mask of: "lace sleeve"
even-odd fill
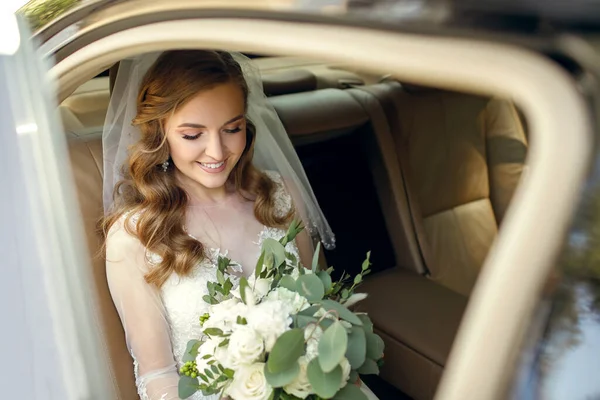
[[[178,376],[176,363],[174,359],[170,340],[169,327],[158,289],[148,285],[144,279],[147,266],[145,249],[138,239],[126,232],[123,226],[123,218],[112,227],[107,238],[106,268],[110,292],[124,328],[128,348],[133,358],[138,392],[142,400],[158,400],[179,399],[177,392]]]
[[[306,222],[306,213],[300,195],[293,185],[282,177],[279,173],[272,171],[265,171],[265,174],[276,184],[276,189],[274,194],[275,198],[275,210],[278,216],[285,216],[293,209],[295,219],[301,219]],[[306,267],[310,267],[312,263],[312,259],[315,249],[312,241],[306,229],[296,237],[296,242],[299,252],[301,263]]]

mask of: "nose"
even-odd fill
[[[214,160],[218,162],[222,161],[224,152],[223,144],[221,136],[219,133],[210,133],[209,136],[207,145],[205,150],[205,154],[210,157]]]

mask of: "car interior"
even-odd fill
[[[379,378],[365,377],[366,381],[381,399],[433,399],[471,292],[525,168],[528,144],[525,121],[509,99],[491,98],[412,85],[386,76],[375,76],[343,66],[295,57],[256,57],[255,61],[263,78],[264,90],[278,113],[301,159],[319,202],[337,238],[337,248],[325,252],[327,264],[334,267],[338,277],[342,270],[354,275],[359,272],[367,251],[372,251],[372,272],[360,288],[369,296],[355,307],[370,314],[377,332],[386,343],[385,357]],[[90,254],[95,255],[101,252],[101,241],[95,226],[102,213],[102,128],[116,71],[116,66],[81,86],[58,107],[69,140],[69,150]],[[121,399],[136,398],[132,361],[125,344],[123,331],[107,287],[103,257],[92,258],[93,274],[99,295],[101,322],[107,342],[106,352],[110,355],[115,396]]]

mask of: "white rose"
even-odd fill
[[[252,288],[255,298],[259,301],[268,294],[271,289],[271,285],[273,281],[272,277],[268,279],[266,278],[258,278],[257,280],[253,274],[248,281],[249,287]]]
[[[248,313],[246,318],[249,326],[255,329],[262,337],[265,343],[265,351],[270,352],[279,336],[289,329],[292,322],[290,315],[291,307],[282,301],[276,300],[267,300],[251,308]]]
[[[260,360],[262,361],[264,350],[264,345],[262,337],[251,327],[247,325],[237,325],[229,339],[228,349],[229,357],[226,367],[236,369],[241,365],[245,364],[248,365]]]
[[[231,383],[227,388],[225,394],[236,400],[267,400],[270,396],[273,390],[273,389],[268,383],[264,374],[264,363],[254,363],[256,364],[242,366],[235,372],[234,377]]]
[[[320,326],[314,325],[308,325],[304,331],[304,337],[307,342],[306,353],[306,358],[310,361],[318,356],[318,345],[322,335],[323,335],[323,330]]]
[[[278,287],[272,291],[267,295],[266,299],[271,300],[280,300],[285,302],[290,305],[292,314],[295,314],[309,307],[310,305],[309,301],[303,296],[286,288],[282,287]]]
[[[298,361],[300,366],[300,371],[298,375],[293,382],[283,387],[284,391],[287,393],[302,399],[305,399],[308,395],[312,394],[313,390],[307,376],[307,368],[309,361],[305,356],[301,356]]]
[[[210,317],[206,320],[202,326],[203,329],[212,328],[216,328],[220,329],[224,332],[227,333],[231,332],[234,324],[236,324],[238,316],[245,317],[248,307],[235,298],[230,298],[232,299],[225,300],[218,304],[212,305],[209,308],[209,313]]]
[[[350,375],[351,370],[351,366],[347,358],[344,357],[341,362],[340,365],[342,369],[342,380],[340,385],[340,389],[346,386],[348,380]]]

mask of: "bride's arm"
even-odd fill
[[[137,364],[136,375],[139,394],[142,400],[158,400],[179,399],[177,387],[179,379],[170,341],[169,327],[158,289],[146,283],[143,276],[147,270],[144,247],[137,239],[124,230],[121,221],[112,227],[107,239],[107,278],[111,294],[125,331],[127,345]]]

